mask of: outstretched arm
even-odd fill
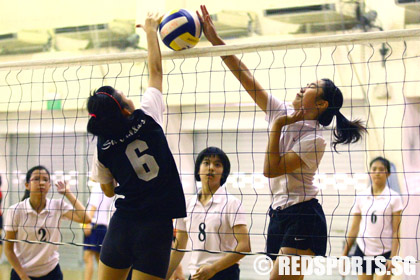
[[[85,208],[82,204],[71,191],[69,186],[68,186],[66,182],[58,181],[56,184],[57,190],[59,193],[65,195],[66,197],[74,208],[74,210],[66,212],[63,216],[64,216],[69,219],[79,223],[89,223],[91,222],[91,218]]]
[[[265,91],[246,66],[239,58],[234,55],[230,55],[228,56],[221,56],[224,62],[248,93],[250,96],[259,107],[259,108],[265,112],[267,111],[268,95],[266,91]],[[225,45],[224,41],[219,37],[217,33],[214,25],[205,5],[201,5],[202,16],[198,11],[197,14],[203,26],[203,31],[206,37],[214,46],[219,45]]]
[[[148,86],[153,87],[162,92],[162,77],[163,73],[162,68],[161,53],[157,36],[157,30],[163,16],[158,14],[148,13],[147,17],[145,21],[144,25],[139,24],[135,26],[143,28],[146,33],[148,49],[148,62],[149,78],[149,82]]]

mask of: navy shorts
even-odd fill
[[[106,225],[102,225],[92,224],[92,230],[90,235],[88,236],[84,236],[84,243],[86,244],[97,245],[95,246],[84,246],[84,250],[90,250],[95,251],[99,253],[101,249],[100,245],[102,245],[107,229]]]
[[[129,217],[122,214],[117,210],[111,219],[108,230],[105,237],[100,255],[100,260],[107,266],[118,269],[123,269],[131,267],[136,270],[161,278],[165,278],[166,276],[169,264],[173,233],[173,228],[172,219],[168,218],[151,218],[143,219],[133,216]]]
[[[311,200],[293,205],[282,210],[278,209],[274,210],[270,208],[269,214],[270,216],[270,221],[267,236],[267,252],[270,258],[274,260],[278,257],[270,254],[278,254],[281,247],[288,247],[303,250],[310,249],[317,255],[324,256],[326,252],[327,240],[327,228],[325,216],[321,205],[319,204],[317,199],[311,199]]]
[[[374,274],[375,269],[380,267],[376,265],[374,260],[363,260],[362,263],[362,270],[365,275],[367,271],[367,262],[370,262],[371,264],[372,271]],[[357,245],[354,255],[355,256],[362,257],[366,256],[365,255]],[[386,259],[390,259],[391,251],[390,251],[383,254],[377,256],[382,256]],[[381,261],[385,266],[386,260],[382,261]],[[374,257],[376,257],[375,255]]]
[[[35,280],[63,280],[63,275],[59,265],[58,263],[57,265],[51,272],[44,276],[38,277],[30,277],[30,279]],[[10,280],[20,280],[20,278],[13,268],[11,274]]]

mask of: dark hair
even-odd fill
[[[129,130],[130,122],[128,118],[124,116],[121,110],[127,107],[127,104],[123,102],[120,94],[118,94],[114,88],[110,86],[103,86],[96,90],[92,91],[87,103],[87,110],[91,116],[87,125],[87,131],[96,136],[100,136],[106,138],[117,138],[122,136]],[[99,93],[107,93],[105,94],[97,94]]]
[[[354,143],[360,140],[363,133],[367,131],[361,120],[350,121],[339,111],[343,104],[343,96],[341,90],[329,79],[322,79],[323,83],[322,90],[323,88],[323,93],[320,98],[328,102],[328,107],[318,118],[319,123],[324,126],[330,125],[334,116],[336,117],[336,126],[333,132],[334,136],[333,146],[335,151],[337,151],[336,148],[337,144],[345,144]]]
[[[47,173],[49,178],[50,178],[50,174],[49,170],[45,167],[41,165],[37,165],[28,170],[26,174],[25,181],[27,183],[29,183],[33,172],[36,170],[45,170]],[[26,189],[25,190],[24,195],[22,199],[21,199],[22,201],[29,197],[30,195],[30,190]]]
[[[49,179],[50,177],[50,173],[48,169],[44,166],[40,165],[36,166],[35,166],[28,170],[26,174],[25,181],[27,183],[31,182],[30,181],[31,176],[34,171],[37,170],[45,170],[47,172]]]
[[[26,190],[25,188],[24,195],[21,200],[22,201],[30,197],[30,192],[27,188]]]
[[[200,166],[205,157],[215,156],[219,157],[222,163],[223,167],[223,172],[220,184],[221,186],[225,183],[230,172],[230,163],[229,159],[223,150],[220,149],[216,147],[208,147],[201,151],[197,157],[195,164],[195,167],[194,174],[196,181],[201,181],[201,179],[199,175],[199,172]]]
[[[372,166],[374,162],[379,161],[384,165],[387,170],[387,173],[390,174],[391,172],[391,166],[390,161],[383,157],[379,157],[381,156],[374,158],[370,163],[369,167],[371,168],[371,166]]]

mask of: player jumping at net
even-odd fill
[[[352,207],[353,220],[351,228],[347,235],[343,256],[347,256],[357,236],[357,247],[354,255],[359,257],[370,256],[382,256],[387,259],[385,264],[387,271],[391,271],[393,267],[390,259],[398,254],[399,246],[399,229],[401,221],[401,213],[403,208],[401,196],[387,185],[387,180],[391,173],[390,162],[386,159],[382,157],[377,157],[370,162],[370,169],[369,173],[372,185],[367,189],[356,196],[356,200],[353,209]],[[367,275],[367,261],[362,262],[362,267],[363,275],[358,275],[358,280],[373,280],[375,269],[378,268],[375,261],[370,261],[371,273]],[[391,275],[376,275],[375,279],[386,280],[391,279]]]
[[[35,166],[28,171],[26,175],[25,186],[29,193],[29,197],[18,203],[11,206],[7,211],[5,225],[6,239],[11,240],[34,241],[40,241],[44,243],[38,244],[33,244],[25,242],[5,242],[5,254],[9,262],[13,268],[11,272],[11,280],[18,280],[41,279],[48,280],[59,280],[64,278],[59,265],[59,260],[58,245],[45,243],[46,242],[61,242],[60,224],[62,219],[66,219],[81,223],[88,223],[92,220],[86,212],[85,207],[80,203],[65,182],[58,181],[56,185],[58,193],[63,194],[69,200],[70,204],[61,199],[48,199],[47,195],[51,186],[50,179],[50,172],[43,166]]]
[[[187,201],[187,218],[177,219],[176,224],[177,233],[174,248],[179,249],[186,249],[188,238],[190,239],[193,252],[188,266],[191,280],[226,280],[239,280],[239,261],[245,256],[237,253],[210,253],[205,250],[216,252],[223,251],[250,252],[250,242],[246,222],[246,216],[243,210],[241,201],[226,191],[224,185],[230,172],[230,162],[227,156],[221,149],[214,147],[209,147],[200,152],[195,163],[194,175],[196,180],[202,182],[202,187],[197,195]],[[184,252],[173,250],[171,254],[171,259],[167,279],[170,277],[184,256]]]
[[[266,114],[266,119],[270,125],[269,139],[264,162],[264,175],[270,179],[269,183],[272,194],[272,203],[269,210],[270,222],[268,230],[266,248],[268,254],[275,262],[269,279],[303,279],[303,275],[279,276],[279,260],[276,255],[325,255],[327,240],[327,228],[325,216],[322,207],[315,198],[319,189],[313,184],[313,179],[324,152],[326,142],[318,125],[327,126],[336,118],[333,146],[357,142],[366,130],[359,121],[350,121],[340,113],[340,109],[343,103],[343,96],[339,88],[329,79],[324,79],[312,82],[298,92],[292,104],[285,104],[270,94],[258,83],[245,65],[235,56],[221,56],[224,62],[239,81],[254,101]],[[214,45],[225,45],[224,41],[219,37],[209,14],[205,6],[201,6],[202,16],[197,12],[203,25],[203,31],[208,40]]]
[[[165,278],[168,268],[173,235],[172,219],[186,217],[185,199],[178,171],[163,130],[163,113],[165,108],[162,96],[162,68],[161,55],[157,35],[157,28],[162,17],[155,14],[148,14],[144,25],[137,25],[144,29],[147,38],[149,79],[148,88],[144,94],[140,109],[135,109],[133,103],[120,91],[108,86],[101,87],[89,97],[87,106],[90,117],[87,130],[98,138],[92,168],[92,179],[100,183],[103,191],[109,197],[117,194],[125,197],[116,199],[116,211],[112,217],[102,246],[98,271],[99,279],[103,280],[107,279],[111,280],[126,279],[131,267],[133,268],[132,280],[148,279],[152,280]],[[114,181],[120,185],[116,188]]]

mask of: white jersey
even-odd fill
[[[35,241],[60,242],[61,235],[59,227],[64,214],[73,209],[73,207],[62,199],[46,199],[46,207],[38,214],[31,206],[28,198],[23,201],[13,205],[8,210],[6,216],[6,221],[4,227],[5,231],[11,231],[16,232],[16,239],[20,240]],[[44,276],[51,272],[57,265],[59,261],[58,245],[48,244],[32,244],[24,242],[18,242],[14,244],[14,251],[22,267],[27,274],[32,277],[39,277]]]
[[[280,144],[280,155],[282,156],[291,151],[297,154],[305,164],[300,168],[290,173],[274,178],[270,178],[269,184],[272,194],[272,203],[271,207],[275,209],[279,207],[283,209],[292,205],[315,198],[319,190],[314,184],[314,175],[323,156],[326,144],[319,126],[318,121],[314,120],[298,121],[290,125],[283,126],[281,133]],[[268,99],[266,119],[269,123],[271,128],[273,122],[279,117],[286,114],[290,115],[294,112],[293,108],[270,95]]]
[[[237,225],[246,225],[246,216],[243,210],[241,201],[232,195],[226,192],[225,187],[220,187],[206,205],[202,205],[198,199],[198,195],[193,197],[187,201],[187,217],[175,220],[175,229],[188,232],[191,243],[192,250],[227,251],[234,251],[237,244],[233,231],[233,227]],[[194,275],[199,267],[207,264],[211,264],[224,257],[228,253],[213,254],[201,251],[193,251],[191,257],[190,263],[188,267],[190,274]]]
[[[111,207],[114,200],[113,196],[112,198],[105,196],[101,188],[99,183],[92,182],[93,184],[89,201],[88,200],[89,206],[94,206],[96,209],[92,222],[93,224],[102,225],[108,226],[110,214],[111,214]]]
[[[392,213],[399,211],[403,209],[402,198],[398,193],[386,186],[381,194],[374,197],[372,194],[370,187],[357,195],[354,207],[352,209],[353,214],[361,214],[361,221],[358,236],[356,241],[358,246],[365,255],[372,256],[380,255],[391,251],[392,247],[392,236],[393,232],[392,223]]]

